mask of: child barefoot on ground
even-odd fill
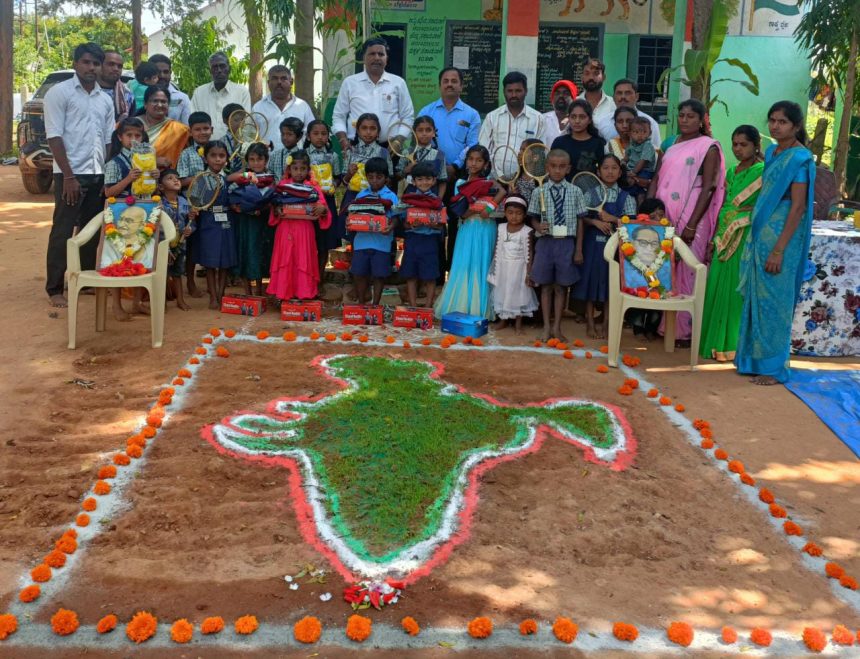
[[[168,289],[172,291],[178,308],[184,310],[189,310],[190,306],[184,301],[182,282],[182,277],[185,272],[186,240],[193,232],[193,227],[190,207],[186,199],[179,194],[181,190],[181,182],[178,172],[173,169],[167,169],[161,174],[160,187],[163,208],[173,221],[177,231],[177,236],[171,244],[168,259]]]
[[[514,319],[516,334],[523,334],[522,319],[524,315],[530,317],[538,307],[536,294],[530,283],[530,273],[533,257],[533,230],[525,224],[527,203],[522,197],[512,196],[505,200],[504,210],[506,222],[498,226],[495,254],[487,281],[493,286],[492,295],[495,314],[500,319],[493,325],[496,330],[505,329],[510,319]]]

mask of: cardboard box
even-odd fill
[[[313,218],[313,211],[315,204],[307,203],[309,204],[291,204],[275,206],[275,216],[282,219],[308,220]]]
[[[322,319],[322,302],[318,300],[304,301],[296,299],[292,299],[281,303],[281,321],[301,322],[318,321]]]
[[[384,325],[384,311],[382,306],[364,305],[343,305],[342,325]]]
[[[233,314],[251,316],[258,316],[265,312],[267,307],[267,301],[266,297],[235,294],[237,295],[224,295],[222,298],[221,313]]]
[[[474,316],[459,312],[452,312],[442,315],[441,330],[446,333],[452,334],[457,336],[477,338],[488,333],[488,320],[480,316]]]
[[[395,308],[393,323],[394,327],[400,327],[427,330],[433,328],[434,317],[432,308],[424,308],[403,306],[399,306]]]
[[[497,208],[493,197],[483,197],[477,199],[469,205],[469,211],[479,213],[487,209],[488,214],[492,214]]]
[[[390,227],[390,222],[388,216],[363,213],[352,213],[347,216],[346,227],[347,231],[362,232],[375,232],[379,233],[388,231]]]
[[[447,223],[447,211],[444,207],[438,210],[422,208],[408,208],[406,214],[406,226],[421,226],[438,227]]]

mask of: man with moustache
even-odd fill
[[[610,135],[614,130],[614,114],[616,107],[614,100],[603,91],[603,85],[605,81],[605,64],[597,58],[590,58],[586,62],[582,72],[582,83],[585,91],[578,97],[586,99],[592,109],[592,120],[603,138],[608,141]]]
[[[212,82],[201,85],[194,90],[192,97],[192,107],[194,111],[207,113],[211,118],[213,130],[212,139],[219,139],[227,134],[228,128],[222,117],[222,111],[228,104],[235,103],[248,111],[251,106],[250,95],[247,87],[238,84],[229,80],[231,67],[227,55],[222,52],[217,52],[209,57],[209,65]]]
[[[261,136],[262,141],[276,149],[281,147],[280,125],[283,120],[290,117],[299,119],[306,127],[315,117],[310,105],[305,101],[292,94],[293,78],[291,70],[286,66],[278,64],[270,68],[267,75],[267,83],[270,93],[264,97],[253,106],[253,111],[261,114],[267,118],[267,133]]]
[[[170,102],[168,112],[168,117],[183,124],[188,125],[191,112],[191,99],[183,92],[176,87],[172,82],[172,63],[169,57],[163,54],[154,54],[147,59],[150,63],[155,64],[159,72],[159,85],[167,89],[170,95]]]
[[[568,127],[568,108],[573,99],[577,97],[578,91],[577,86],[570,80],[559,80],[552,87],[550,99],[553,109],[543,114],[545,131],[544,136],[544,144],[551,145],[555,139],[567,131]]]
[[[135,112],[135,106],[134,95],[131,91],[121,80],[121,76],[123,69],[123,57],[117,50],[106,50],[101,68],[97,76],[97,81],[101,91],[109,96],[114,107],[114,118],[117,122],[129,116],[133,116]]]
[[[647,118],[651,126],[651,135],[650,140],[656,151],[660,149],[661,143],[660,127],[656,120],[652,117],[638,109],[637,104],[639,99],[638,86],[633,80],[624,78],[617,81],[614,86],[614,90],[613,99],[616,107],[628,107],[633,108],[636,112],[637,116]],[[618,136],[617,131],[612,121],[611,130],[608,125],[604,137],[607,141]],[[603,131],[601,128],[601,133],[603,136]]]

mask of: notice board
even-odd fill
[[[463,71],[463,87],[462,100],[483,115],[499,106],[499,73],[501,61],[501,23],[489,22],[447,21],[446,66],[455,66]]]
[[[585,63],[590,58],[602,58],[603,25],[583,25],[560,23],[541,23],[539,27],[537,78],[536,85],[535,108],[542,112],[551,110],[550,95],[553,84],[560,79],[573,80],[582,94],[581,73]]]

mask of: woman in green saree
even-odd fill
[[[730,361],[734,359],[737,343],[744,298],[738,292],[740,260],[749,230],[752,211],[761,189],[764,164],[761,152],[761,138],[758,130],[750,125],[741,125],[732,133],[732,151],[739,164],[728,171],[726,179],[726,197],[719,214],[717,230],[708,251],[709,268],[703,318],[700,356],[720,361]]]

